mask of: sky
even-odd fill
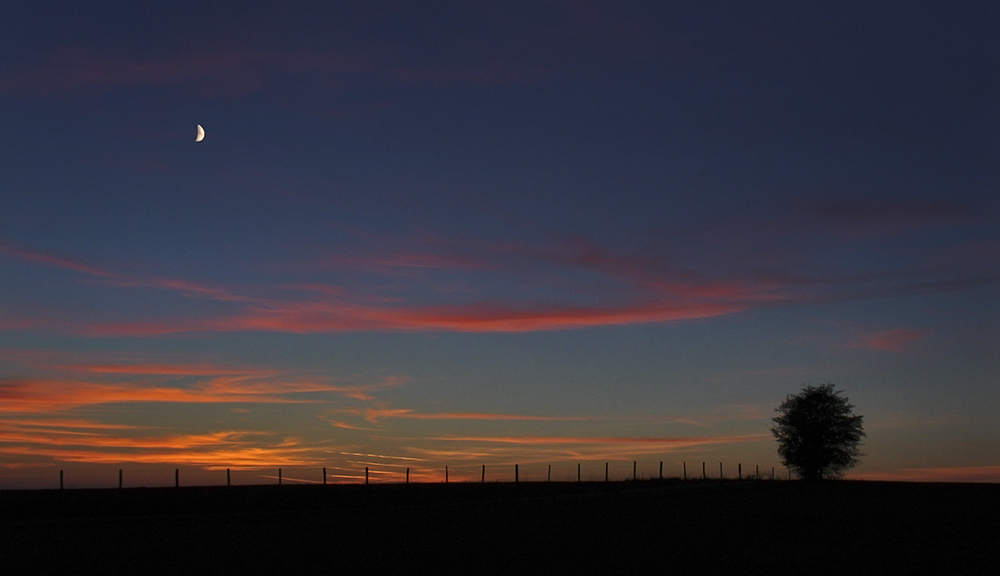
[[[770,429],[777,405],[806,385],[833,382],[864,419],[863,457],[847,478],[1000,482],[1000,3],[989,1],[683,2],[586,0],[99,3],[13,0],[0,13],[0,488],[54,488],[63,469],[68,487],[89,487],[136,486],[190,484],[257,483],[321,481],[324,466],[331,482],[388,482],[444,480],[495,481],[545,479],[603,479],[606,461],[612,478],[668,476],[753,470],[785,476]]]

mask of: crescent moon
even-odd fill
[[[205,136],[205,132],[201,125],[197,125],[197,131],[196,142],[199,142],[203,140]]]

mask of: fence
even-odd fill
[[[673,477],[687,481],[726,480],[723,462],[719,462],[719,472],[717,477],[707,475],[707,462],[702,461],[701,477],[689,476],[686,461],[681,463],[680,476]],[[769,475],[766,470],[762,478],[759,464],[754,466],[754,474],[744,477],[741,463],[736,463],[736,477],[728,480],[777,480],[775,467],[771,467]],[[322,467],[321,480],[283,477],[282,468],[278,467],[276,476],[261,475],[258,477],[276,479],[279,486],[283,484],[284,479],[300,483],[313,483],[326,485],[328,480],[327,467]],[[617,477],[614,481],[664,480],[664,461],[659,461],[658,473],[654,476],[639,476],[638,460],[633,460],[632,475],[625,478]],[[443,470],[443,476],[434,481],[431,467],[424,469],[425,483],[443,482],[450,483],[450,467],[446,465]],[[406,467],[399,479],[381,483],[410,483],[410,468]],[[611,461],[605,461],[603,482],[612,482],[610,466]],[[513,464],[513,482],[518,484],[521,480],[519,464]],[[487,483],[487,464],[481,464],[479,482]],[[583,482],[583,470],[582,463],[577,463],[576,472],[576,482]],[[174,488],[180,488],[180,468],[174,469]],[[118,489],[124,488],[124,469],[118,469]],[[64,489],[66,476],[64,470],[59,470],[59,490]],[[370,468],[365,465],[363,480],[364,485],[370,484]],[[552,465],[548,464],[544,482],[552,482]],[[230,468],[226,468],[226,486],[232,486],[232,477]],[[339,475],[341,479],[356,479],[359,484],[363,477]],[[495,465],[490,468],[495,468],[510,470],[509,466]],[[788,481],[792,479],[791,471],[786,468]],[[591,474],[586,481],[591,482],[597,481]],[[493,479],[494,482],[510,481],[508,475],[507,480]],[[537,482],[542,480],[537,479],[532,481]]]

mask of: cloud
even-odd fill
[[[22,327],[56,329],[89,336],[152,336],[204,332],[278,332],[306,334],[360,331],[383,332],[437,332],[510,333],[671,322],[711,318],[759,308],[892,297],[963,289],[999,281],[997,277],[939,279],[927,272],[891,271],[877,274],[810,276],[788,272],[778,273],[735,267],[724,274],[701,272],[668,265],[666,256],[651,254],[617,254],[582,237],[534,244],[440,237],[422,233],[414,239],[367,237],[375,245],[388,244],[383,252],[322,257],[293,265],[304,278],[333,269],[347,280],[341,285],[284,281],[272,287],[261,286],[254,290],[269,297],[243,295],[232,289],[179,279],[133,276],[96,268],[68,259],[6,245],[5,255],[85,273],[100,285],[170,290],[184,296],[227,304],[185,314],[183,307],[164,318],[138,317],[116,322],[80,321],[65,313],[57,320],[17,318],[2,322],[9,330]],[[896,332],[877,335],[855,345],[897,350],[914,341],[915,333]],[[373,273],[402,277],[387,285],[371,277]],[[449,290],[448,282],[457,283],[461,290]],[[402,252],[395,245],[409,246]]]
[[[555,306],[548,307],[519,308],[493,303],[429,307],[379,307],[350,303],[290,302],[284,305],[266,308],[252,307],[240,315],[223,319],[161,322],[139,322],[83,325],[79,330],[84,334],[98,336],[143,335],[147,336],[191,332],[220,332],[271,331],[303,334],[354,331],[443,331],[466,332],[519,332],[561,330],[586,327],[662,322],[707,318],[746,310],[746,305],[709,303],[684,305],[654,304],[613,307]]]
[[[811,204],[805,210],[806,215],[830,227],[833,232],[841,236],[851,238],[869,238],[893,236],[904,233],[965,223],[972,220],[973,214],[964,206],[953,202],[934,200],[900,200],[896,201],[863,199],[839,199]]]
[[[693,415],[644,415],[612,416],[568,416],[457,412],[425,413],[405,408],[372,407],[360,409],[346,409],[333,412],[363,417],[367,421],[373,423],[387,419],[444,420],[520,421],[568,422],[589,421],[603,421],[618,420],[668,422],[704,426],[714,422],[757,420],[769,418],[760,407],[747,405],[727,405],[709,414]]]
[[[357,456],[361,457],[383,459],[409,461],[424,461],[423,459],[393,455],[387,455],[366,453],[348,452],[340,452],[340,454],[350,456]]]
[[[267,433],[241,430],[225,430],[194,434],[132,435],[139,427],[70,418],[54,418],[14,417],[0,414],[0,453],[22,457],[46,457],[61,461],[115,464],[126,462],[145,463],[167,463],[175,465],[197,465],[210,469],[233,468],[249,468],[282,465],[312,465],[319,462],[316,447],[304,446],[294,439],[284,439],[275,443]]]
[[[0,414],[43,414],[70,410],[84,406],[133,403],[184,403],[188,404],[249,403],[255,404],[268,403],[299,404],[332,402],[337,397],[371,400],[378,391],[402,386],[410,380],[406,377],[390,375],[367,381],[345,378],[321,377],[268,368],[224,365],[209,363],[173,363],[133,361],[74,363],[65,361],[77,358],[77,353],[5,351],[0,350],[0,359],[10,357],[39,374],[33,377],[0,377]]]
[[[289,6],[277,23],[272,16],[247,7],[240,16],[240,24],[232,28],[232,14],[198,10],[197,21],[207,30],[197,50],[176,41],[197,24],[162,18],[146,22],[150,34],[144,34],[141,46],[95,49],[108,43],[87,41],[88,34],[108,36],[116,31],[99,25],[88,32],[59,40],[60,48],[39,48],[0,78],[0,91],[31,95],[74,97],[140,88],[172,89],[184,94],[215,98],[231,98],[261,92],[291,99],[288,86],[295,86],[300,106],[303,91],[328,96],[362,88],[370,96],[373,87],[510,85],[541,81],[566,71],[585,72],[596,67],[620,66],[622,62],[688,56],[691,50],[672,30],[660,30],[656,22],[610,4],[577,1],[529,3],[461,2],[431,8],[385,0],[358,4],[347,13],[334,7],[311,6],[307,14]],[[302,40],[295,49],[287,46],[282,22],[299,21]],[[261,29],[235,35],[224,32],[243,26]]]
[[[610,436],[588,437],[566,436],[448,436],[424,438],[419,445],[411,446],[410,450],[434,461],[449,462],[459,465],[477,462],[489,464],[498,462],[543,463],[574,461],[617,461],[653,454],[661,455],[666,453],[685,452],[702,447],[773,440],[770,434],[754,434],[750,435],[704,437],[620,437]]]
[[[273,370],[238,368],[205,364],[161,364],[139,363],[137,364],[72,364],[57,366],[62,370],[94,374],[156,375],[183,376],[249,375],[258,376],[273,376],[279,373]]]
[[[47,457],[58,461],[106,464],[134,463],[184,465],[199,466],[208,470],[266,468],[278,466],[314,466],[322,463],[322,459],[314,448],[287,441],[274,445],[253,445],[224,438],[210,444],[201,444],[183,436],[175,436],[158,442],[140,438],[134,441],[120,439],[110,444],[86,448],[75,446],[55,448],[30,446],[0,446],[0,453],[22,457]],[[125,450],[115,448],[131,448]]]
[[[903,352],[907,350],[907,346],[929,335],[932,331],[902,328],[863,334],[848,346],[852,348],[857,348],[876,351]]]
[[[383,408],[371,407],[360,409],[347,409],[334,412],[361,416],[367,421],[373,423],[387,419],[445,420],[476,420],[499,421],[582,421],[603,420],[610,419],[605,417],[577,416],[548,416],[488,413],[463,412],[423,413],[410,409],[400,408]]]
[[[581,445],[625,444],[634,445],[691,446],[711,444],[758,441],[771,438],[771,435],[759,434],[755,435],[708,437],[691,438],[687,437],[584,437],[560,436],[514,436],[492,437],[437,437],[432,439],[453,442],[474,442],[491,443],[541,445],[574,444]]]
[[[115,287],[128,287],[151,288],[177,292],[188,298],[201,298],[224,302],[267,302],[263,299],[235,294],[226,288],[201,284],[180,279],[141,277],[131,277],[116,275],[113,279],[103,280],[102,284]]]
[[[978,466],[919,468],[902,469],[879,472],[849,474],[848,478],[869,480],[890,481],[925,482],[969,482],[1000,483],[1000,466]]]
[[[13,420],[0,420],[0,426],[8,426],[17,428],[32,429],[36,428],[47,429],[56,429],[65,431],[72,430],[115,430],[134,429],[138,427],[122,424],[108,423],[84,420],[65,418],[67,419],[55,418],[20,418]]]
[[[79,272],[90,275],[105,278],[117,276],[112,272],[64,257],[41,251],[24,248],[4,240],[0,240],[0,255],[6,256],[41,265],[54,267]]]
[[[65,257],[21,247],[6,241],[0,240],[0,254],[31,263],[78,272],[95,278],[93,282],[107,286],[153,288],[178,292],[187,297],[204,298],[226,302],[261,302],[259,299],[234,294],[225,288],[215,287],[179,279],[151,277],[143,277],[124,274],[86,264],[80,261]]]
[[[235,439],[248,435],[244,432],[225,432],[194,435],[176,435],[153,437],[132,437],[110,436],[93,433],[82,434],[53,430],[20,429],[16,426],[10,426],[8,422],[0,422],[0,442],[99,448],[119,448],[187,450],[230,443]]]
[[[0,91],[43,96],[63,96],[98,95],[117,90],[144,88],[162,88],[179,90],[204,97],[226,99],[264,91],[281,94],[282,81],[290,77],[304,80],[322,92],[353,87],[363,78],[374,78],[391,85],[485,85],[530,82],[549,76],[548,69],[525,63],[482,61],[474,65],[408,62],[382,47],[370,46],[351,50],[295,51],[241,47],[214,48],[198,52],[179,52],[153,58],[77,48],[49,52],[21,70],[7,75],[0,83]]]
[[[0,378],[0,413],[48,413],[82,406],[106,404],[162,402],[185,403],[311,403],[319,400],[292,397],[297,394],[312,392],[337,392],[335,387],[307,381],[301,382],[288,381],[247,383],[227,376],[212,379],[189,388],[154,386],[149,386],[142,383],[114,384],[65,379],[28,379]]]
[[[376,391],[401,386],[410,380],[406,377],[390,376],[375,382],[364,384],[334,384],[310,380],[290,381],[285,379],[277,380],[248,381],[244,378],[215,378],[199,386],[206,392],[238,395],[247,394],[280,395],[284,394],[313,392],[334,393],[340,396],[361,400],[371,400],[375,398],[370,394]]]

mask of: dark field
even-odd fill
[[[605,483],[535,483],[221,487],[0,492],[0,574],[101,572],[106,574],[149,573],[283,574],[306,570],[311,574],[359,572],[402,573],[422,568],[445,574],[586,573],[653,574],[1000,574],[1000,485],[836,482],[815,485],[776,481],[641,481]]]

